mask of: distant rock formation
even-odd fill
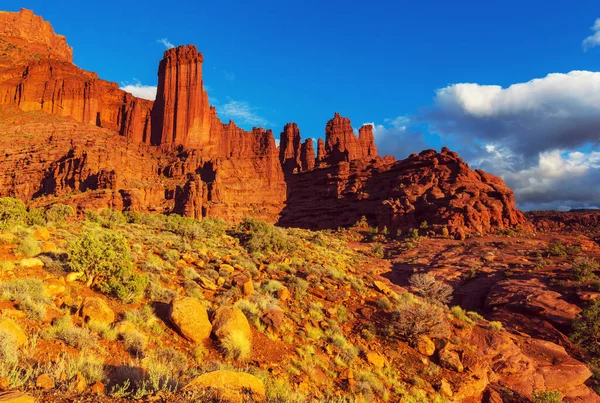
[[[398,162],[389,157],[372,160],[357,159],[351,162],[343,162],[296,175],[288,181],[288,199],[279,222],[283,226],[295,226],[314,229],[335,228],[354,224],[363,216],[381,229],[386,228],[393,234],[403,234],[410,229],[425,226],[432,231],[460,238],[472,233],[487,233],[498,229],[511,228],[528,225],[525,217],[516,207],[512,191],[498,178],[479,170],[473,170],[455,153],[444,148],[441,153],[429,149]]]
[[[331,164],[342,162],[347,162],[359,159],[363,160],[375,158],[377,154],[374,138],[371,125],[365,125],[360,128],[358,137],[354,134],[350,119],[341,116],[336,112],[333,119],[328,120],[325,131],[326,136],[325,147],[325,155],[321,158]]]

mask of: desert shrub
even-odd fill
[[[14,301],[20,309],[26,312],[29,318],[33,320],[39,320],[44,318],[46,313],[46,308],[49,301],[43,282],[37,279],[30,278],[28,279],[15,279],[0,283],[0,299]]]
[[[541,390],[534,390],[532,393],[532,403],[559,403],[563,401],[561,393],[559,391]]]
[[[121,278],[125,272],[130,272],[132,268],[131,254],[130,249],[124,237],[111,231],[101,230],[99,231],[85,231],[80,236],[70,243],[68,247],[69,259],[69,263],[72,270],[82,273],[86,277],[88,286],[93,286],[114,277]]]
[[[137,330],[132,329],[121,333],[120,332],[120,336],[126,349],[132,354],[137,355],[141,355],[145,349],[147,345],[147,338],[142,333]]]
[[[94,287],[107,294],[112,295],[126,302],[134,302],[140,299],[149,282],[148,276],[135,274],[130,249],[124,237],[111,231],[104,230],[86,231],[68,245],[69,264],[72,270],[84,274],[88,286]]]
[[[162,252],[162,258],[167,262],[171,264],[175,264],[179,259],[180,255],[178,251],[174,249],[169,249]]]
[[[97,381],[104,381],[106,377],[104,369],[104,359],[97,355],[87,352],[82,352],[74,357],[67,353],[63,353],[57,361],[48,364],[47,368],[43,369],[43,372],[48,374],[54,379],[71,379],[75,374],[80,373],[86,380],[87,384],[92,384]]]
[[[21,242],[17,250],[21,254],[26,257],[33,257],[38,255],[42,252],[39,241],[30,235],[24,238]]]
[[[497,321],[490,321],[488,324],[488,328],[491,330],[497,331],[501,331],[503,328],[503,326],[501,322]]]
[[[247,338],[243,332],[233,331],[221,339],[221,346],[227,358],[235,360],[242,361],[246,360],[250,355],[252,347],[251,340]]]
[[[567,256],[567,249],[564,244],[558,241],[556,241],[549,244],[547,252],[549,256],[563,257]]]
[[[474,323],[473,319],[468,315],[466,311],[459,306],[454,306],[452,307],[451,307],[450,311],[454,317],[465,322],[470,325]]]
[[[123,215],[122,212],[115,210],[106,208],[102,210],[100,214],[101,220],[100,222],[103,227],[110,228],[114,228],[118,225],[126,224],[127,220]]]
[[[164,349],[153,350],[148,353],[148,357],[152,362],[163,366],[170,367],[175,374],[179,375],[188,369],[188,360],[184,354],[172,348],[162,348]]]
[[[109,341],[114,341],[117,337],[117,333],[113,327],[106,323],[101,321],[95,321],[91,320],[86,323],[89,330],[99,335],[103,339]]]
[[[154,254],[149,252],[144,263],[142,265],[142,270],[150,272],[156,274],[160,274],[163,270],[165,265],[162,259]]]
[[[5,364],[10,366],[17,365],[19,358],[17,341],[13,334],[4,329],[0,329],[0,365]]]
[[[376,375],[370,372],[366,371],[361,371],[356,374],[356,391],[364,395],[367,399],[367,401],[372,401],[376,400],[375,396],[383,397],[385,393],[385,388],[383,384]]]
[[[595,277],[595,271],[598,270],[599,266],[598,262],[594,258],[588,257],[579,257],[573,261],[571,265],[572,273],[573,278],[578,281],[585,281],[591,279]]]
[[[65,316],[60,318],[57,318],[53,321],[52,326],[45,330],[43,337],[47,339],[57,339],[72,347],[79,349],[89,348],[95,346],[97,342],[96,337],[92,334],[88,328],[78,327],[74,325],[70,316]]]
[[[38,226],[42,226],[46,224],[46,220],[44,212],[42,208],[29,207],[27,215],[26,223],[28,226],[32,226],[36,225]]]
[[[199,221],[192,218],[180,216],[176,214],[173,214],[165,217],[158,228],[172,232],[180,236],[190,240],[208,239],[218,237],[224,235],[228,225],[225,221],[218,219],[206,219]]]
[[[377,299],[376,302],[375,302],[378,307],[383,310],[391,310],[393,306],[391,301],[390,300],[387,296],[382,296]]]
[[[254,323],[258,320],[261,313],[260,309],[255,302],[243,299],[239,299],[234,305],[234,306],[242,311],[250,323]]]
[[[273,253],[292,252],[298,249],[299,245],[293,238],[289,236],[283,228],[276,227],[265,222],[254,218],[246,217],[238,227],[238,235],[244,246],[252,253]]]
[[[407,234],[407,239],[410,241],[414,242],[418,242],[420,239],[419,233],[418,229],[414,228],[410,228]]]
[[[161,285],[159,281],[151,281],[147,290],[147,295],[150,300],[157,302],[169,303],[171,300],[177,296],[177,293],[174,291]]]
[[[160,324],[160,320],[158,318],[154,313],[153,308],[149,305],[145,305],[142,309],[130,311],[125,312],[125,319],[135,325],[135,327],[140,329],[146,332],[156,334],[162,334],[163,330]]]
[[[61,225],[66,223],[68,219],[75,215],[75,210],[71,206],[58,203],[49,207],[45,212],[46,219],[50,222]]]
[[[351,363],[358,354],[358,350],[344,337],[340,329],[335,327],[327,331],[327,339],[331,344],[337,348],[341,358],[347,363]]]
[[[274,294],[281,290],[281,289],[285,288],[283,284],[280,282],[276,280],[270,280],[263,284],[262,288],[265,293]]]
[[[414,288],[417,294],[432,302],[447,303],[450,301],[452,292],[453,291],[452,287],[436,280],[435,277],[429,274],[418,273],[411,276],[409,280],[410,285]]]
[[[7,229],[17,225],[26,225],[28,213],[26,205],[21,201],[13,198],[3,197],[0,200],[0,229]]]
[[[432,337],[437,337],[445,333],[447,329],[447,323],[446,314],[440,306],[434,304],[424,303],[417,303],[413,304],[405,303],[399,303],[395,311],[396,319],[393,324],[395,332],[402,338],[410,342],[416,342],[419,336],[426,335]]]
[[[571,339],[576,343],[594,354],[600,354],[600,299],[596,299],[586,308],[580,313],[579,317],[574,320],[572,327]]]

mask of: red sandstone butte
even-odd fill
[[[377,154],[374,138],[371,125],[365,125],[360,129],[358,138],[354,133],[349,119],[341,116],[336,112],[333,119],[328,120],[325,131],[326,136],[325,149],[325,159],[330,163],[346,162],[358,159],[364,159],[375,158]]]

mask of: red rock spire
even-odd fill
[[[301,141],[300,132],[296,123],[288,123],[284,126],[284,130],[280,135],[279,158],[285,172],[291,172],[300,167],[300,155]]]
[[[190,147],[200,147],[210,142],[211,118],[211,113],[207,94],[203,87],[202,76],[202,69],[203,55],[192,45],[185,45],[165,51],[164,56],[159,66],[157,97],[152,113],[153,143],[158,144],[167,144],[182,145]]]
[[[336,163],[344,161],[351,161],[357,159],[371,159],[377,156],[376,148],[374,142],[374,138],[371,125],[365,125],[360,129],[359,138],[354,133],[349,119],[341,116],[336,112],[333,119],[328,120],[325,131],[326,136],[325,147],[326,160],[330,163]]]

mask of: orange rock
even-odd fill
[[[90,389],[92,393],[94,393],[98,395],[104,395],[105,393],[105,387],[103,383],[99,381],[96,381],[91,387]]]
[[[36,382],[36,387],[41,389],[48,390],[54,389],[55,385],[54,381],[52,379],[49,375],[45,374],[42,374],[37,377]]]

